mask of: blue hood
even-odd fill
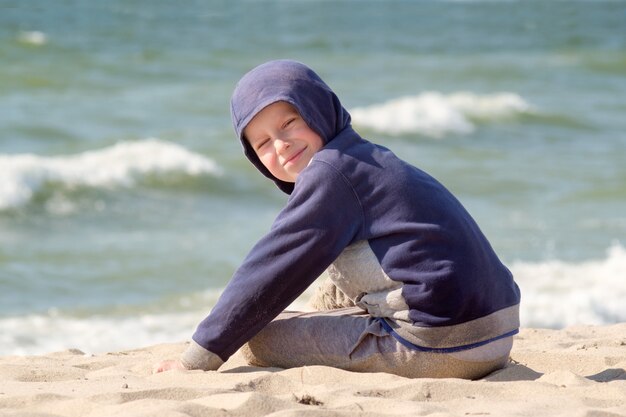
[[[289,195],[293,191],[294,183],[285,182],[274,177],[261,162],[254,151],[245,138],[243,132],[245,128],[255,115],[267,106],[278,101],[286,101],[295,107],[309,127],[319,134],[325,145],[346,128],[350,126],[351,120],[349,113],[344,109],[336,95],[324,81],[312,70],[304,64],[290,60],[274,60],[258,66],[243,76],[236,86],[231,99],[231,115],[234,128],[241,142],[246,156],[264,176],[273,180],[280,189]]]

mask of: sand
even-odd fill
[[[248,367],[237,353],[218,372],[180,371],[151,374],[152,365],[164,358],[174,358],[185,349],[185,343],[152,346],[129,351],[92,355],[72,350],[40,356],[22,357],[12,356],[0,358],[0,416],[70,416],[74,417],[147,416],[179,417],[188,416],[426,416],[626,416],[626,322],[617,325],[573,327],[562,330],[523,329],[515,342],[511,363],[504,369],[477,381],[454,379],[408,379],[388,374],[356,373],[320,366],[285,369]]]

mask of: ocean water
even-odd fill
[[[253,244],[267,230],[286,198],[245,161],[230,125],[228,103],[233,86],[243,73],[267,59],[290,58],[308,63],[335,89],[362,135],[389,148],[445,183],[472,213],[505,263],[511,268],[523,292],[522,325],[548,327],[626,322],[626,114],[626,1],[251,1],[181,2],[67,0],[55,2],[5,0],[0,3],[0,354],[35,354],[70,348],[99,352],[188,339]]]

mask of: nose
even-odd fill
[[[277,152],[279,153],[283,151],[288,149],[291,145],[290,141],[288,139],[280,137],[276,137],[274,140],[274,145]]]

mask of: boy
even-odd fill
[[[158,372],[174,368],[215,370],[242,346],[244,355],[252,365],[287,367],[310,365],[326,365],[354,371],[387,372],[410,377],[446,377],[479,378],[505,365],[517,330],[520,293],[509,270],[502,264],[475,222],[454,196],[432,177],[396,157],[391,151],[362,139],[351,127],[350,116],[331,89],[312,70],[299,62],[280,60],[260,65],[241,78],[231,98],[231,113],[235,130],[251,163],[290,197],[267,234],[256,244],[232,278],[210,315],[199,324],[191,345],[180,360],[160,362],[154,370]],[[326,311],[310,313],[280,313],[327,269],[332,282],[323,289],[317,303]]]

